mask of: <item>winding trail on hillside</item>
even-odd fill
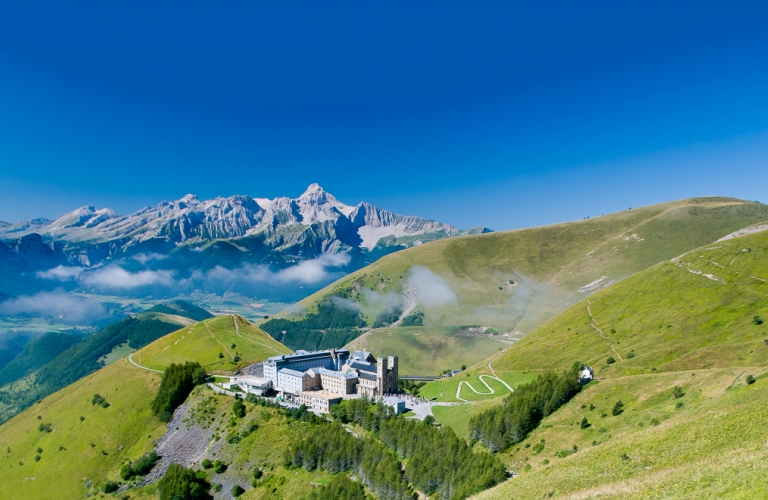
[[[495,390],[483,379],[490,379],[495,380],[499,382],[505,386],[510,392],[514,391],[512,387],[500,378],[483,374],[478,377],[481,383],[487,388],[489,392],[480,392],[473,387],[469,382],[465,381],[460,381],[458,387],[457,386],[456,398],[467,403],[469,401],[460,397],[462,386],[466,385],[469,389],[479,395],[491,395],[495,394]]]
[[[163,371],[149,368],[141,365],[133,361],[132,357],[133,353],[130,353],[128,357],[129,362],[133,365],[141,369],[142,369],[153,372],[160,373],[164,373]]]
[[[269,345],[259,341],[253,336],[249,334],[241,334],[237,322],[235,315],[230,315],[232,316],[235,329],[237,335],[244,339],[249,340],[255,343],[259,344],[272,350],[279,354],[282,354],[282,352],[273,347]]]
[[[614,345],[617,341],[605,335],[601,329],[597,326],[597,322],[594,318],[591,312],[591,302],[592,301],[588,300],[587,311],[591,319],[590,326],[597,331],[601,338],[605,339],[610,341],[609,346],[616,356],[618,357],[619,361],[623,361],[623,359],[617,351],[615,350]]]
[[[234,357],[221,342],[217,339],[216,338],[211,331],[207,321],[202,321],[205,326],[208,332],[211,336],[227,353],[234,361]]]
[[[409,315],[415,308],[417,304],[415,296],[415,292],[414,288],[408,285],[403,285],[403,294],[405,298],[405,302],[404,307],[400,316],[396,321],[389,325],[389,327],[399,327],[405,317]]]

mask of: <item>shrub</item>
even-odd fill
[[[549,459],[544,459],[542,462],[543,465],[548,465],[550,463]]]
[[[622,401],[618,400],[620,401],[617,401],[612,409],[612,414],[613,416],[617,416],[623,413],[624,409],[624,405]]]
[[[233,485],[230,491],[231,491],[232,496],[236,498],[242,495],[245,491],[240,485],[236,484],[234,485]]]
[[[748,374],[746,378],[746,383],[749,385],[753,384],[756,380],[754,376],[752,374]]]
[[[210,459],[206,458],[201,462],[201,466],[205,469],[209,469],[213,467],[213,463]]]
[[[593,411],[596,408],[594,404],[591,403],[589,406],[589,411]]]
[[[615,359],[611,356],[612,357],[608,357],[607,360],[606,360],[609,365],[615,363]]]
[[[81,422],[85,420],[85,417],[84,416],[80,416],[79,418]]]
[[[38,430],[41,432],[49,433],[52,431],[51,424],[49,423],[42,423],[38,426]]]
[[[102,491],[106,494],[114,493],[115,492],[119,489],[119,485],[115,482],[111,481],[107,481],[102,487]]]
[[[255,480],[259,480],[263,475],[263,473],[261,469],[257,468],[255,468],[252,473],[253,477]]]
[[[539,443],[535,444],[532,449],[535,453],[539,453],[544,450],[546,444],[544,439],[542,439]]]
[[[636,355],[634,351],[630,351],[627,355],[627,358],[630,359],[634,358]]]
[[[753,317],[753,324],[756,325],[761,325],[765,322],[760,318],[761,317],[756,315],[756,316]]]
[[[225,358],[224,357],[223,353],[221,352],[218,353],[218,358],[221,359]]]
[[[650,423],[654,426],[658,426],[660,423],[659,419],[653,418]]]
[[[210,485],[205,479],[200,477],[191,470],[185,468],[178,464],[171,464],[163,477],[157,484],[157,492],[160,500],[172,500],[176,499],[195,500],[202,500],[208,498],[208,492],[210,489]]]
[[[215,492],[221,492],[223,488],[223,485],[220,483],[214,483],[212,487],[212,490]]]
[[[586,417],[584,417],[581,422],[580,424],[580,428],[582,429],[586,429],[590,427],[591,425]]]
[[[227,434],[225,440],[226,438],[227,443],[231,444],[235,444],[240,442],[240,436],[236,431],[232,431]]]
[[[106,400],[101,396],[98,394],[94,394],[94,395],[91,401],[92,405],[99,405]]]
[[[676,404],[676,409],[681,409],[684,405],[684,403],[683,402],[679,402],[677,403]]]
[[[34,456],[34,461],[37,462],[41,459],[41,456],[39,454]]]
[[[237,398],[233,404],[232,410],[235,416],[239,418],[243,418],[246,413],[246,408],[244,404],[241,399]]]
[[[133,477],[133,473],[132,468],[130,464],[125,464],[121,467],[120,472],[120,478],[127,481]]]
[[[568,449],[564,450],[561,450],[555,453],[556,458],[564,458],[568,456],[572,455],[577,452],[576,451],[572,449]]]
[[[676,385],[673,389],[673,396],[675,399],[679,399],[685,395],[685,393],[681,387],[677,386]]]
[[[215,473],[220,474],[226,471],[228,467],[226,463],[219,460],[215,460],[213,468]]]
[[[37,451],[38,455],[39,454],[43,452],[43,449],[40,447],[38,447],[36,451]]]
[[[132,465],[132,470],[135,475],[143,476],[149,473],[152,469],[159,458],[155,451],[151,451],[148,453],[143,455],[136,460]]]

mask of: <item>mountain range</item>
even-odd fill
[[[358,249],[371,251],[378,246],[411,246],[444,237],[490,231],[486,227],[462,231],[450,225],[414,216],[403,216],[363,202],[353,206],[344,204],[317,184],[311,184],[299,198],[280,197],[269,199],[237,195],[201,201],[191,193],[176,201],[165,201],[126,216],[120,215],[108,208],[97,209],[93,206],[85,206],[54,219],[33,219],[0,226],[0,241],[20,241],[14,247],[17,253],[24,252],[23,238],[36,234],[54,250],[59,248],[73,254],[73,259],[84,265],[95,265],[94,257],[105,253],[88,251],[92,247],[106,248],[106,254],[125,252],[148,245],[201,245],[216,239],[233,239],[261,236],[266,244],[276,251],[303,257],[314,257],[323,253]]]
[[[194,195],[144,208],[130,215],[120,215],[110,209],[85,206],[54,219],[34,219],[0,224],[0,290],[14,294],[27,293],[39,285],[36,274],[62,265],[73,272],[101,267],[116,262],[129,271],[146,269],[165,270],[188,279],[195,270],[205,271],[218,267],[233,270],[247,264],[265,266],[273,271],[290,267],[307,260],[336,255],[343,257],[326,259],[343,271],[357,269],[393,251],[452,236],[491,232],[483,227],[463,231],[450,225],[420,217],[400,215],[364,202],[353,206],[344,204],[317,184],[311,184],[299,198],[278,197],[271,199],[238,195],[201,201]]]

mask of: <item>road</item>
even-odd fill
[[[160,373],[164,373],[163,371],[159,370],[157,370],[142,366],[133,361],[132,357],[133,353],[130,353],[128,357],[129,362],[135,366],[142,369],[149,371]]]

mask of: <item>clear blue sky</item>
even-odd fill
[[[191,192],[201,197],[238,194],[265,197],[300,194],[309,183],[318,182],[348,204],[366,200],[401,213],[427,216],[462,227],[515,228],[572,219],[688,196],[721,195],[768,201],[768,12],[765,2],[673,2],[638,2],[631,8],[624,2],[237,2],[24,2],[5,2],[0,23],[0,220],[55,216],[84,204],[112,207],[122,214]]]

